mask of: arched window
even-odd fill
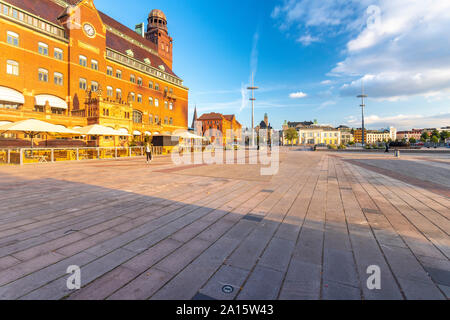
[[[38,68],[38,77],[39,81],[46,82],[48,82],[48,70],[40,68],[39,70]]]
[[[133,122],[136,123],[142,123],[143,116],[142,112],[137,110],[133,110]]]
[[[116,89],[116,98],[117,100],[121,100],[122,98],[122,93],[121,89]]]
[[[87,65],[87,58],[84,56],[80,55],[79,58],[79,64],[84,67],[88,66]]]
[[[19,45],[19,35],[16,33],[9,31],[7,31],[7,43],[14,46],[18,47]]]
[[[7,63],[7,74],[18,76],[19,74],[19,63],[15,61],[11,60],[8,60]]]

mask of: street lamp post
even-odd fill
[[[362,82],[362,94],[357,96],[357,98],[361,98],[362,102],[362,104],[360,105],[362,109],[362,142],[363,148],[365,145],[365,116],[364,112],[365,108],[365,100],[368,96],[364,94],[364,85]]]
[[[255,141],[254,132],[255,134],[254,127],[255,129],[254,122],[254,104],[256,100],[254,95],[254,91],[259,89],[258,87],[254,86],[254,75],[252,72],[252,86],[248,87],[247,89],[252,91],[252,96],[250,99],[251,102],[252,100],[252,147],[256,146],[254,145]]]

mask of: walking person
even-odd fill
[[[147,164],[151,163],[152,159],[152,150],[151,146],[149,142],[147,142],[146,147]]]

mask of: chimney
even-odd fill
[[[145,35],[145,23],[140,23],[135,26],[135,32],[139,34],[142,37],[146,36]]]

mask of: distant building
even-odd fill
[[[266,112],[264,119],[255,129],[256,133],[257,131],[258,137],[260,134],[260,130],[267,130],[267,135],[263,137],[260,138],[262,138],[264,143],[265,143],[269,142],[270,138],[272,135],[273,129],[270,123],[269,122],[268,114]]]
[[[376,143],[379,142],[388,142],[389,140],[394,141],[397,139],[397,131],[394,127],[390,127],[389,130],[365,130],[365,143],[370,144]],[[362,143],[362,130],[361,128],[354,130],[354,141],[358,143]]]
[[[236,119],[235,115],[223,115],[219,113],[209,113],[207,114],[203,114],[199,119],[198,117],[198,122],[201,122],[201,131],[202,135],[210,139],[211,142],[215,142],[224,145],[240,142],[242,139],[242,126]],[[232,136],[227,137],[228,130],[231,130]]]
[[[286,122],[283,126],[283,135],[282,140],[285,145],[291,144],[298,145],[316,145],[320,144],[331,145],[341,145],[341,132],[331,126],[325,125],[314,124],[314,122]],[[293,141],[286,141],[284,132],[289,129],[294,128],[298,133],[299,137]]]
[[[419,141],[421,138],[424,131],[423,129],[413,129],[410,131],[401,131],[397,132],[396,140],[402,140],[406,139],[408,141],[412,138],[413,138],[417,141]]]
[[[341,143],[344,144],[349,144],[350,142],[354,142],[353,129],[346,126],[342,125],[338,127],[337,130],[339,130],[341,134]]]

